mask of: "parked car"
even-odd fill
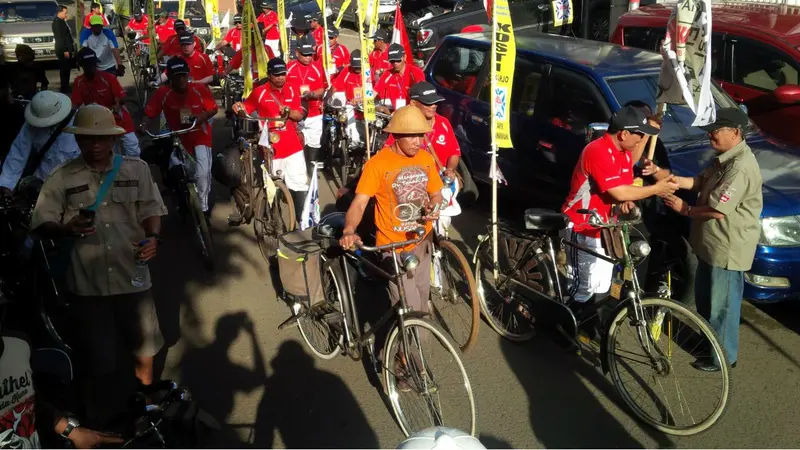
[[[517,56],[510,107],[513,149],[502,149],[497,161],[508,182],[503,191],[516,197],[529,199],[529,206],[559,207],[568,193],[571,175],[585,142],[586,131],[608,121],[613,111],[632,100],[642,100],[654,105],[662,59],[657,53],[595,41],[523,31],[516,33]],[[763,178],[764,208],[762,214],[762,236],[752,268],[746,275],[745,297],[757,301],[771,302],[798,298],[800,294],[800,149],[787,146],[764,134],[752,122],[747,131],[747,139],[760,165]],[[439,107],[439,112],[451,121],[462,149],[463,157],[475,180],[488,183],[490,138],[489,69],[491,37],[489,32],[447,36],[425,67],[426,75],[446,99]],[[668,105],[656,153],[657,162],[680,175],[689,176],[698,174],[714,155],[705,132],[690,125],[694,117],[686,106]],[[667,210],[658,198],[644,204],[648,232],[664,241],[681,244],[669,246],[670,258],[679,258],[688,286],[692,278],[691,259],[684,238],[689,229],[686,219]],[[713,95],[717,108],[735,106],[736,102],[715,84]],[[669,235],[679,229],[681,240],[677,242]]]
[[[745,104],[751,118],[766,133],[800,147],[800,127],[795,126],[800,120],[800,26],[800,8],[775,5],[750,5],[746,6],[724,5],[712,6],[712,76],[737,102]],[[672,9],[664,5],[651,5],[626,14],[621,17],[611,40],[619,44],[652,50],[656,50],[665,36],[666,24]]]
[[[0,41],[7,62],[17,62],[15,47],[20,44],[26,44],[34,50],[37,61],[56,60],[54,37],[52,31],[52,22],[56,14],[58,5],[54,0],[1,0],[0,5]]]

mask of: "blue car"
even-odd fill
[[[613,44],[531,32],[517,32],[517,57],[510,108],[513,149],[500,151],[499,165],[508,182],[505,192],[526,200],[526,206],[542,206],[558,209],[567,195],[572,172],[587,139],[587,133],[607,122],[613,112],[631,100],[642,100],[654,107],[662,58],[659,54]],[[800,148],[791,147],[764,135],[751,123],[746,132],[746,139],[759,162],[763,178],[762,235],[751,271],[745,274],[745,297],[756,302],[776,302],[800,298]],[[425,67],[426,76],[446,99],[439,107],[439,112],[451,121],[462,149],[463,158],[474,179],[488,183],[490,138],[489,71],[491,37],[489,33],[450,35],[442,42]],[[655,157],[659,165],[669,167],[677,174],[687,176],[698,174],[714,155],[705,132],[692,126],[693,115],[687,106],[668,105]],[[688,225],[686,219],[666,209],[659,198],[642,201],[648,233],[665,246],[664,261],[678,259],[689,287],[693,274],[692,256],[686,240]],[[712,94],[718,108],[738,105],[715,84]],[[689,199],[692,193],[682,193]]]

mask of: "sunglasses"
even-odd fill
[[[398,64],[404,62],[401,60],[390,60],[389,63],[392,64]]]

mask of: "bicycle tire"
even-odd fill
[[[649,306],[676,310],[689,319],[702,334],[704,339],[712,343],[714,352],[726,362],[718,373],[722,374],[722,394],[719,402],[707,419],[691,426],[683,427],[671,426],[656,420],[641,407],[622,384],[619,369],[614,358],[618,331],[622,328],[618,325],[628,322],[629,307],[620,308],[615,317],[609,323],[606,335],[605,355],[606,361],[615,389],[625,403],[636,416],[645,423],[666,434],[685,436],[693,435],[707,430],[717,422],[727,409],[731,390],[730,369],[725,352],[716,334],[706,320],[693,311],[678,302],[671,299],[655,298],[641,299],[643,309]],[[654,374],[654,378],[663,376],[674,375],[674,369],[669,369],[666,375]],[[680,397],[686,397],[677,380],[673,383],[680,388]],[[673,338],[666,338],[671,343]],[[652,335],[649,330],[648,334],[652,339]],[[702,390],[706,390],[706,383]],[[664,351],[658,350],[663,355]],[[669,365],[674,365],[670,360]],[[665,407],[669,407],[669,401]],[[661,320],[665,318],[666,313]]]
[[[57,301],[53,298],[49,298],[43,289],[48,283],[53,289],[51,294],[56,295],[57,293],[53,280],[49,274],[40,269],[35,271],[32,279],[32,283],[34,290],[34,296],[37,306],[37,310],[45,330],[48,336],[59,349],[69,354],[73,351],[67,341],[58,330],[60,328],[68,328],[64,322],[69,318],[65,317],[54,317],[52,313],[52,309],[58,309]],[[42,276],[44,280],[40,279]]]
[[[189,205],[190,215],[197,239],[200,248],[204,263],[209,270],[213,270],[215,261],[214,257],[215,255],[213,243],[208,225],[203,212],[198,194],[194,183],[186,183],[187,201]]]
[[[435,288],[431,288],[431,302],[436,311],[432,310],[432,315],[446,331],[450,331],[451,338],[459,345],[461,351],[465,352],[472,348],[477,340],[480,320],[480,308],[477,291],[477,286],[470,266],[466,258],[459,248],[451,241],[444,239],[439,239],[438,246],[442,253],[441,262],[442,284],[445,284],[444,277],[450,263],[446,257],[448,253],[453,256],[461,272],[462,278],[458,284],[465,281],[469,297],[463,303],[461,296],[455,299],[446,297],[452,297],[452,292],[447,294],[435,292]],[[470,309],[469,314],[458,314],[464,323],[461,325],[450,323],[446,323],[441,313],[446,309],[457,309],[460,305],[462,309],[465,303]],[[452,331],[456,327],[467,330],[465,338],[463,333],[458,333],[458,337],[454,335]]]
[[[438,423],[434,422],[415,425],[408,423],[405,411],[400,403],[401,393],[398,387],[394,364],[395,354],[392,350],[395,344],[402,345],[402,337],[398,341],[400,327],[399,322],[394,325],[385,344],[383,353],[384,357],[383,370],[384,385],[396,419],[401,429],[406,436],[433,426],[443,426],[467,431],[474,436],[476,427],[475,423],[476,413],[474,397],[468,375],[456,347],[437,324],[425,319],[407,316],[404,320],[405,329],[409,330],[418,329],[416,333],[410,333],[416,335],[423,330],[435,337],[447,352],[459,371],[461,379],[452,384],[458,388],[463,387],[466,391],[467,402],[469,403],[469,414],[463,417],[470,423],[454,423],[449,421],[445,423]],[[425,375],[417,374],[418,377],[423,376],[429,378],[430,365],[422,363],[425,367]],[[442,386],[431,379],[432,385],[437,389],[433,392],[438,394]],[[431,348],[430,339],[423,338],[420,342],[427,342],[426,347]],[[453,408],[456,412],[465,410],[463,408]]]
[[[302,338],[314,355],[323,360],[329,360],[334,358],[343,351],[343,334],[326,320],[326,316],[337,313],[341,316],[342,309],[341,305],[342,301],[347,299],[344,278],[340,268],[331,264],[323,273],[323,291],[326,298],[307,309],[305,304],[301,302],[300,317],[297,322]],[[312,339],[310,335],[312,326],[316,326],[326,334],[321,340]],[[335,294],[335,298],[329,298],[329,293]],[[333,287],[333,291],[329,291],[329,287]]]
[[[347,141],[345,137],[341,137],[339,141],[340,150],[341,156],[340,162],[341,180],[341,187],[345,187],[350,180],[349,175],[350,157],[349,157]],[[342,130],[343,134],[346,130]]]
[[[254,231],[256,235],[256,239],[263,258],[268,262],[277,254],[278,244],[278,237],[285,232],[293,231],[296,226],[295,210],[292,197],[288,189],[282,181],[278,180],[274,182],[277,189],[275,198],[271,207],[267,209],[267,200],[265,191],[262,190],[257,201],[256,212],[254,223]],[[281,224],[277,225],[276,216],[280,217]],[[285,211],[281,209],[280,204],[284,204]],[[289,219],[289,224],[285,223],[287,215]]]
[[[141,108],[145,108],[147,104],[149,91],[148,83],[149,79],[149,73],[145,68],[140,71],[139,81],[140,85],[137,89],[140,96],[139,99]]]

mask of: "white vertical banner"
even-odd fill
[[[318,168],[314,166],[308,191],[302,210],[300,225],[301,230],[304,230],[319,224],[320,218],[319,193]]]
[[[661,48],[661,53],[664,58],[659,81],[658,103],[675,104],[686,104],[696,115],[692,125],[701,126],[713,123],[717,117],[711,89],[711,39],[712,17],[710,0],[680,0],[676,5],[668,22],[667,33]]]

